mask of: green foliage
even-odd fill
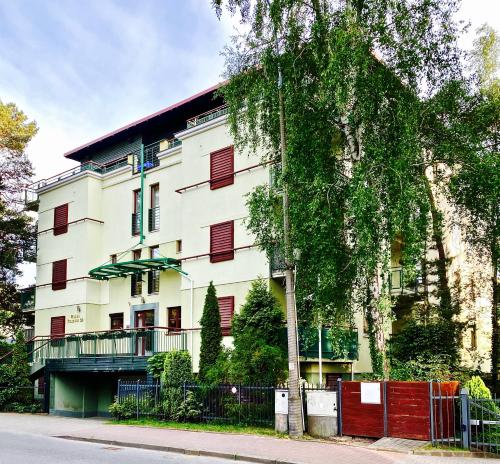
[[[180,351],[174,350],[165,354],[164,361],[164,366],[162,378],[162,383],[169,387],[177,387],[181,386],[185,383],[189,383],[193,381],[192,364],[190,353],[186,351]]]
[[[236,383],[251,384],[259,383],[269,385],[274,385],[285,380],[286,372],[286,355],[281,336],[284,327],[283,318],[283,312],[274,296],[269,291],[266,284],[262,279],[253,283],[239,314],[234,316],[232,326],[232,334],[234,338],[234,349],[230,357],[230,373],[231,381]]]
[[[490,391],[482,379],[478,376],[472,376],[470,380],[469,380],[463,385],[468,391],[471,398],[482,399],[492,399],[492,395]]]
[[[448,381],[455,380],[461,382],[468,380],[470,374],[465,370],[455,367],[451,367],[450,358],[444,355],[418,355],[404,363],[396,359],[391,361],[390,380],[409,381]]]
[[[426,190],[425,168],[439,159],[429,146],[433,126],[428,123],[428,114],[435,114],[438,102],[428,98],[451,82],[462,80],[456,37],[459,31],[452,18],[457,6],[456,0],[417,0],[354,2],[337,2],[322,0],[306,3],[298,0],[284,1],[217,0],[212,3],[220,16],[225,5],[231,14],[240,13],[249,31],[235,40],[226,53],[226,76],[230,82],[220,90],[229,106],[229,122],[237,147],[264,151],[263,160],[277,162],[280,149],[278,92],[283,96],[287,163],[284,171],[276,164],[277,181],[272,187],[258,187],[250,196],[248,202],[250,215],[247,225],[269,257],[283,243],[280,192],[285,187],[289,197],[290,237],[292,248],[302,250],[297,267],[296,293],[300,319],[351,326],[355,305],[376,282],[377,292],[371,292],[368,304],[379,309],[373,313],[373,330],[377,335],[372,351],[374,364],[385,371],[386,361],[379,353],[384,349],[383,336],[391,311],[388,285],[391,241],[404,237],[403,266],[411,268],[422,258],[427,236],[430,205]],[[441,131],[440,147],[448,154],[456,133]],[[447,97],[448,108],[454,108],[455,95],[450,92]],[[373,50],[377,50],[380,60],[374,58]]]
[[[422,323],[412,319],[408,321],[399,333],[393,335],[390,341],[390,354],[391,362],[399,362],[403,364],[419,358],[426,359],[432,359],[436,356],[446,358],[452,367],[456,367],[459,359],[456,342],[460,329],[460,325],[454,321],[440,320]]]
[[[109,406],[109,411],[113,418],[120,420],[125,420],[135,418],[137,417],[137,399],[132,395],[128,395],[119,402],[117,397],[115,397],[115,401]]]
[[[201,379],[205,379],[207,373],[210,368],[215,365],[222,350],[222,337],[220,313],[215,288],[212,281],[210,282],[205,299],[204,307],[202,317],[200,321],[201,327],[201,342],[199,368],[199,375]]]
[[[175,420],[181,422],[196,422],[200,420],[202,415],[203,405],[196,397],[195,393],[192,391],[187,391],[186,397],[179,406],[175,414]]]
[[[222,384],[231,383],[231,358],[233,350],[229,348],[223,348],[223,349],[216,361],[207,371],[205,375],[204,382],[210,385],[218,385]]]
[[[24,151],[28,143],[34,136],[38,130],[35,122],[29,122],[27,116],[13,103],[6,103],[0,102],[0,238],[0,287],[8,283],[13,284],[15,280],[15,276],[19,274],[19,264],[27,258],[34,260],[33,247],[36,236],[32,218],[19,207],[19,202],[23,200],[21,195],[25,187],[29,184],[32,174],[32,166]],[[3,299],[0,299],[0,310],[11,310],[3,306]],[[12,293],[12,287],[9,288]]]
[[[147,365],[147,371],[156,379],[160,379],[164,370],[165,358],[167,354],[166,352],[161,352],[163,353],[158,353],[148,358]]]
[[[11,345],[12,353],[10,358],[7,362],[0,364],[0,386],[4,388],[0,388],[0,409],[12,411],[14,407],[18,409],[25,406],[29,409],[35,404],[33,400],[33,386],[29,378],[30,369],[23,330],[19,330],[16,335],[15,343]]]

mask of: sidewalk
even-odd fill
[[[436,463],[453,463],[464,462],[463,459],[418,456],[374,450],[363,447],[303,440],[294,440],[250,435],[187,431],[157,428],[107,424],[101,420],[87,419],[78,419],[39,415],[0,414],[0,434],[2,430],[50,436],[81,441],[88,441],[110,445],[151,449],[162,451],[223,458],[267,464],[323,464],[327,463],[344,464],[402,464],[431,462]],[[487,459],[473,459],[472,463],[500,462]]]
[[[208,456],[269,464],[324,464],[333,460],[338,464],[368,463],[373,464],[391,464],[400,459],[401,455],[341,445],[308,441],[300,441],[260,436],[177,430],[146,427],[127,426],[103,424],[92,431],[74,433],[62,436],[67,438],[90,441],[118,446],[129,446],[204,456]]]

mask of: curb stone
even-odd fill
[[[243,461],[261,464],[297,464],[297,463],[286,461],[280,461],[252,456],[239,455],[231,453],[215,452],[203,450],[198,450],[183,448],[135,443],[123,442],[112,440],[105,440],[92,438],[71,436],[55,436],[55,438],[77,441],[95,443],[116,446],[166,452],[176,453],[180,454],[220,458],[238,461]]]
[[[500,459],[500,455],[492,454],[492,453],[477,451],[479,452],[471,452],[449,451],[438,451],[428,450],[430,451],[422,450],[414,450],[412,454],[415,455],[428,456],[451,457],[476,458],[487,458]]]

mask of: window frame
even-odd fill
[[[148,295],[152,295],[159,294],[160,288],[160,270],[153,270],[148,272]],[[157,250],[159,255],[159,245],[149,247],[150,258],[155,258],[155,250]],[[156,285],[154,284],[156,279]]]
[[[123,330],[124,326],[124,313],[122,312],[120,313],[113,313],[109,314],[110,322],[110,330]],[[120,319],[121,317],[121,327],[117,328],[113,328],[113,320]]]

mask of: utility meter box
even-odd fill
[[[337,392],[321,390],[312,390],[307,392],[307,415],[308,433],[312,436],[327,438],[338,434],[337,409]]]
[[[275,428],[276,432],[281,433],[288,433],[288,390],[284,389],[275,389]]]

